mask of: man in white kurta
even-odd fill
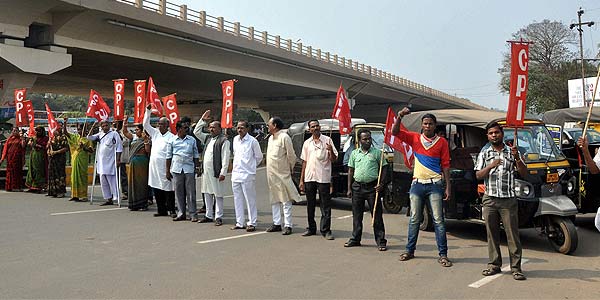
[[[290,137],[286,133],[280,132],[283,127],[283,121],[277,117],[272,117],[267,124],[271,136],[269,137],[267,151],[267,178],[269,189],[269,197],[272,205],[273,225],[268,228],[266,232],[271,232],[282,231],[281,220],[281,207],[283,207],[284,219],[284,226],[283,235],[289,235],[292,231],[292,209],[293,201],[300,201],[300,196],[292,180],[291,175],[292,171],[297,159],[293,149],[293,145]]]
[[[107,121],[101,121],[101,131],[98,133],[87,137],[91,141],[95,141],[99,144],[97,145],[96,170],[100,177],[100,184],[105,201],[102,205],[113,205],[114,201],[118,201],[119,196],[117,182],[117,170],[116,166],[120,161],[120,157],[123,150],[121,138],[117,132],[110,130],[110,123]]]
[[[153,216],[167,216],[170,211],[171,215],[175,215],[175,205],[174,190],[171,181],[166,178],[166,160],[169,144],[176,136],[169,131],[169,122],[167,118],[160,118],[157,129],[151,126],[150,122],[151,114],[151,109],[149,104],[144,115],[143,124],[144,130],[149,134],[152,144],[150,156],[148,180],[148,185],[153,188],[154,195],[157,206],[157,213]]]
[[[210,110],[207,110],[202,117],[197,123],[194,129],[194,134],[200,141],[204,147],[202,170],[201,190],[204,195],[206,203],[206,213],[204,218],[198,222],[205,223],[214,221],[216,226],[222,226],[223,208],[223,201],[225,186],[225,178],[228,168],[231,155],[230,148],[230,143],[225,136],[222,135],[220,122],[214,121],[210,123],[208,129],[209,133],[205,133],[202,129],[210,118]],[[215,208],[213,212],[213,203]]]
[[[256,193],[255,184],[256,171],[257,167],[263,159],[263,155],[258,141],[248,133],[249,129],[249,125],[247,121],[238,121],[236,129],[239,134],[233,138],[233,167],[231,177],[234,200],[236,219],[236,225],[231,228],[233,230],[246,228],[246,231],[251,232],[255,231],[257,220]],[[245,221],[244,202],[247,206],[249,219],[247,223],[247,227],[243,225]]]

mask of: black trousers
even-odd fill
[[[321,214],[320,225],[320,233],[323,235],[331,231],[331,204],[330,183],[306,182],[304,185],[306,194],[307,204],[308,230],[316,234],[315,210],[316,208],[316,194],[319,193]]]
[[[174,191],[165,191],[157,188],[153,188],[155,198],[157,207],[157,214],[167,215],[169,211],[170,212],[175,213],[175,196]]]
[[[363,217],[365,206],[365,200],[368,202],[372,218],[373,216],[373,210],[375,207],[375,196],[376,192],[375,187],[378,183],[375,181],[368,183],[361,183],[354,181],[351,186],[352,192],[353,231],[351,240],[359,242],[361,241],[363,226]],[[375,240],[378,246],[383,246],[387,245],[387,241],[385,238],[385,229],[382,215],[383,209],[381,198],[377,200],[377,207],[375,211],[373,229]]]

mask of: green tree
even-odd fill
[[[556,21],[542,20],[544,21],[531,23],[512,35],[513,40],[531,41],[529,57],[529,78],[527,96],[527,111],[534,113],[539,113],[549,110],[568,107],[568,80],[572,79],[581,78],[581,64],[575,60],[577,56],[576,47],[577,40],[575,31],[571,31],[565,24]],[[503,53],[502,67],[497,70],[501,77],[499,87],[503,93],[508,93],[510,88],[510,49]],[[592,76],[596,74],[596,67],[586,62],[584,67],[586,76]]]

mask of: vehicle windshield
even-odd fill
[[[586,134],[588,141],[588,143],[600,143],[600,132],[597,131],[589,127],[586,133]],[[570,130],[568,131],[572,136],[575,141],[577,141],[581,135],[582,133],[582,129],[578,129],[580,130]]]
[[[518,129],[517,134],[518,138],[517,145],[520,153],[524,158],[526,162],[555,161],[564,160],[565,158],[561,151],[558,149],[546,127],[542,125],[529,125],[524,128]],[[504,128],[504,141],[509,145],[513,145],[515,130],[511,128]]]
[[[382,131],[373,131],[371,132],[372,142],[372,147],[373,147],[380,150],[382,149],[382,145],[384,145],[384,132]],[[384,152],[392,152],[393,150],[386,143],[384,147]]]

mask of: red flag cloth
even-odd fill
[[[332,118],[339,120],[339,130],[340,134],[349,134],[351,131],[351,116],[349,104],[342,85],[340,85],[337,94],[336,98],[336,102],[332,114]]]
[[[411,146],[402,141],[396,136],[392,135],[392,128],[394,123],[396,119],[396,115],[391,108],[388,108],[384,138],[384,142],[397,151],[401,152],[403,155],[405,165],[410,169],[412,169],[414,158],[414,154]],[[401,130],[406,130],[406,128],[400,123]]]
[[[24,106],[23,101],[25,101],[26,93],[26,89],[15,89],[14,92],[14,103],[16,110],[15,116],[16,120],[16,126],[20,127],[22,126],[26,126],[28,123],[26,111]]]
[[[229,80],[221,82],[222,88],[223,100],[223,104],[221,120],[221,128],[233,128],[233,106],[234,88],[234,84],[235,80]]]
[[[509,100],[506,121],[507,126],[512,127],[522,127],[524,123],[526,107],[526,99],[528,84],[528,56],[529,44],[527,43],[511,42],[511,68],[510,85]]]
[[[147,102],[151,104],[151,108],[152,114],[162,117],[163,115],[163,109],[160,98],[155,87],[152,77],[149,77],[148,83]]]
[[[135,100],[134,109],[134,123],[142,123],[145,111],[146,102],[145,99],[146,80],[135,80],[134,83],[134,96]]]
[[[86,112],[86,116],[94,118],[98,121],[107,120],[109,116],[110,112],[110,108],[109,107],[100,95],[99,93],[92,89],[90,91],[90,95],[88,103],[88,107]]]
[[[55,131],[56,131],[57,127],[57,122],[54,116],[47,103],[45,103],[45,107],[47,112],[48,124],[49,132],[48,130],[49,138],[52,139],[53,139]]]
[[[176,100],[176,93],[169,95],[162,98],[163,103],[165,110],[166,115],[169,120],[171,132],[175,134],[177,133],[176,128],[176,124],[180,119],[179,113]]]
[[[29,100],[25,100],[23,101],[26,113],[29,120],[29,127],[28,136],[33,137],[31,136],[35,136],[34,119],[35,121],[33,106],[31,101]]]
[[[116,79],[118,80],[113,80],[114,84],[114,120],[123,120],[124,114],[124,88],[125,80],[127,79]]]

